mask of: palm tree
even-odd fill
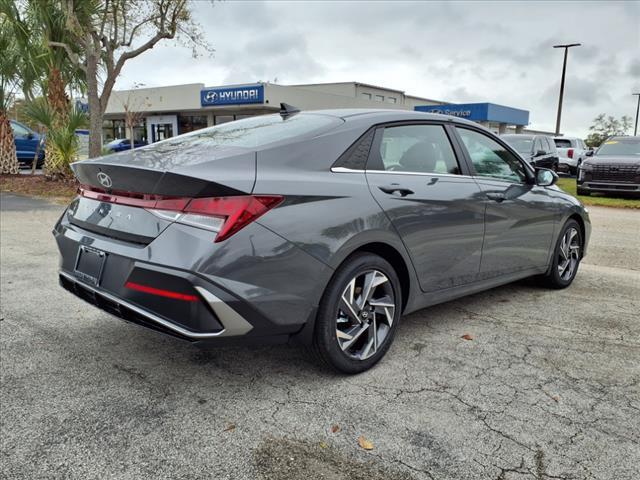
[[[18,52],[14,41],[9,30],[7,17],[0,12],[0,55],[0,173],[18,174],[19,169],[15,147],[15,142],[8,115],[8,109],[12,98],[18,86],[18,73],[16,68]]]
[[[68,41],[69,33],[64,16],[56,0],[28,0],[20,5],[10,0],[0,0],[0,14],[4,14],[11,24],[13,37],[20,54],[20,76],[22,80],[22,92],[27,100],[33,102],[39,93],[47,97],[52,123],[58,128],[62,128],[69,119],[70,103],[66,88],[84,91],[85,79],[79,67],[72,63],[67,54],[49,45],[50,41]],[[71,173],[68,169],[58,170],[55,149],[46,135],[45,140],[45,158],[44,173],[48,179]]]
[[[64,179],[73,176],[69,165],[78,159],[79,141],[75,131],[80,128],[86,126],[88,122],[87,115],[77,108],[68,108],[64,114],[65,122],[59,122],[59,112],[55,112],[47,99],[38,98],[26,105],[24,112],[31,120],[43,126],[47,132],[47,151],[49,166],[49,174],[52,179]]]

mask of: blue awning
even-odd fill
[[[526,126],[529,122],[529,111],[500,105],[491,103],[470,103],[466,104],[455,104],[420,106],[416,106],[414,110],[419,111],[450,115],[474,121],[485,121],[509,124],[507,125]]]

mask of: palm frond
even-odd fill
[[[24,113],[30,120],[43,126],[48,130],[53,130],[54,118],[54,113],[44,97],[39,97],[34,100],[25,104]]]

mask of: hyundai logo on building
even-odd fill
[[[250,86],[236,87],[210,88],[201,90],[201,106],[226,105],[264,103],[264,86],[259,84]]]

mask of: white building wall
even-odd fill
[[[266,84],[265,87],[265,101],[268,100],[270,106],[279,107],[280,102],[288,103],[305,110],[341,108],[374,108],[405,109],[404,105],[400,104],[392,104],[365,99],[361,97],[332,94],[307,88]]]
[[[204,88],[204,84],[199,83],[195,84],[191,84],[161,87],[140,88],[131,90],[113,91],[106,108],[105,114],[116,114],[125,112],[125,105],[128,105],[131,111],[142,112],[175,112],[189,110],[199,110],[202,108],[200,104],[200,90]]]
[[[445,103],[406,95],[400,91],[354,82],[310,85],[292,85],[264,84],[265,96],[265,104],[230,105],[215,107],[202,107],[200,103],[200,91],[206,86],[200,83],[161,87],[154,87],[112,92],[105,114],[112,117],[124,115],[126,105],[132,111],[147,113],[196,112],[209,115],[213,111],[237,111],[263,109],[277,110],[281,101],[306,110],[340,108],[376,108],[413,110],[416,105],[434,105]],[[232,87],[255,84],[226,85],[225,87]],[[370,99],[363,97],[363,92],[372,95]],[[382,101],[376,101],[376,95],[383,97]],[[390,103],[388,98],[394,98],[396,103]]]
[[[298,88],[318,92],[326,93],[332,95],[340,95],[348,97],[356,97],[356,83],[352,82],[338,82],[337,83],[309,84],[289,85],[288,87]]]

